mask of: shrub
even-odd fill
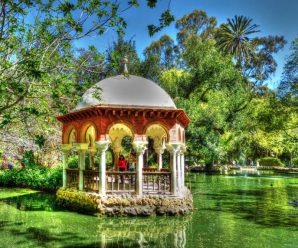
[[[36,167],[34,152],[31,150],[27,151],[25,151],[23,156],[22,163],[23,161],[26,166],[27,167]]]
[[[297,158],[293,158],[292,161],[292,167],[293,167],[297,168],[298,166],[298,156]]]
[[[205,165],[205,160],[202,160],[202,159],[197,162],[199,165]]]
[[[62,184],[62,168],[58,167],[52,168],[37,167],[33,168],[17,169],[17,168],[10,170],[0,171],[0,186],[17,187],[24,187],[41,190],[55,192]]]
[[[273,157],[263,157],[265,158],[260,158],[259,161],[260,165],[263,166],[284,166],[284,165],[280,160],[280,159]]]
[[[56,202],[58,206],[75,211],[82,213],[92,214],[96,213],[97,209],[97,207],[96,198],[92,197],[90,197],[87,193],[70,190],[63,190],[61,189],[57,191],[57,197]]]
[[[150,166],[150,168],[158,168],[158,164],[156,163],[152,163]]]

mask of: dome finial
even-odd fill
[[[128,59],[126,55],[123,57],[123,74],[128,74],[128,67],[127,69]]]

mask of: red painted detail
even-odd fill
[[[99,106],[101,105],[69,113],[65,115],[56,117],[58,118],[56,119],[63,123],[62,136],[62,143],[68,143],[68,134],[72,126],[76,131],[76,142],[84,142],[84,131],[86,131],[87,127],[92,124],[96,130],[96,139],[100,140],[101,135],[107,134],[109,127],[116,123],[124,123],[131,127],[133,134],[144,135],[147,128],[152,124],[159,124],[169,130],[177,123],[185,128],[189,123],[189,119],[185,112],[181,109],[156,109],[152,108],[148,109],[138,108],[130,108],[110,106]]]

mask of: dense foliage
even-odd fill
[[[60,189],[60,190],[57,191],[57,197],[56,201],[57,205],[66,209],[71,209],[71,210],[86,214],[95,214],[97,210],[97,206],[96,201],[95,201],[83,192],[75,191],[67,190],[69,191],[64,191]]]
[[[295,92],[297,67],[296,58],[297,50],[293,44],[293,53],[290,57],[285,69],[285,81],[291,84],[281,83],[282,89],[286,88],[286,93],[282,95],[266,86],[266,81],[275,70],[277,64],[273,57],[286,43],[282,36],[256,37],[257,27],[250,18],[236,16],[234,19],[229,19],[227,24],[221,24],[218,29],[213,25],[214,19],[201,12],[195,11],[190,14],[178,20],[180,28],[183,22],[183,40],[179,29],[177,35],[179,55],[179,61],[174,68],[161,71],[160,84],[175,100],[178,107],[185,109],[192,121],[186,131],[189,161],[195,163],[202,159],[208,163],[230,163],[233,159],[243,164],[248,164],[250,160],[254,160],[260,157],[269,156],[280,157],[289,165],[293,156],[297,154],[298,126],[297,106],[290,102],[297,101],[297,96]],[[235,43],[233,39],[241,31],[242,38]],[[193,22],[199,18],[200,22]]]
[[[54,192],[62,185],[62,170],[60,166],[53,168],[43,168],[39,167],[22,169],[18,169],[6,170],[4,171],[0,170],[0,186],[19,187],[23,187],[41,190],[47,191]]]
[[[272,157],[266,157],[259,159],[259,162],[261,166],[284,166],[280,160],[280,159]]]
[[[292,166],[298,168],[298,158],[294,158],[292,161]]]

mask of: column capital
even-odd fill
[[[158,148],[154,148],[155,152],[158,154],[163,154],[165,149],[166,148],[160,147],[156,147]]]
[[[137,154],[144,154],[144,153],[147,148],[147,146],[148,142],[146,141],[135,141],[134,143],[133,141],[133,146]]]
[[[110,136],[107,134],[101,134],[99,140],[102,141],[110,141]]]
[[[69,153],[72,147],[72,145],[70,144],[61,144],[60,147],[64,154],[65,153]]]
[[[181,153],[185,153],[187,149],[187,146],[185,145],[181,145],[180,147],[180,151]]]
[[[88,150],[88,148],[89,144],[87,143],[75,143],[73,144],[76,150],[79,151],[84,151]]]
[[[114,153],[120,153],[122,149],[122,148],[123,147],[119,146],[112,145],[112,149]]]
[[[144,142],[148,143],[147,140],[147,139],[146,135],[142,134],[135,134],[134,137],[134,141],[132,141],[137,143],[138,142]]]
[[[169,143],[167,144],[166,145],[166,149],[171,153],[176,153],[178,152],[180,148],[180,144],[176,143]]]
[[[89,147],[88,150],[90,153],[96,153],[96,147]]]
[[[101,141],[96,141],[95,144],[96,144],[96,148],[101,152],[104,152],[108,149],[110,142],[111,144],[110,140],[99,140]]]

